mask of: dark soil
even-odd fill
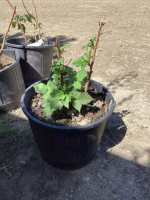
[[[14,59],[12,59],[6,56],[2,56],[0,59],[0,70],[1,70],[7,67],[13,63],[14,61]]]
[[[80,113],[70,105],[70,109],[68,109],[64,107],[60,110],[58,110],[52,113],[53,114],[47,117],[46,116],[44,113],[44,108],[42,107],[44,103],[43,98],[43,94],[37,94],[33,96],[31,103],[31,109],[30,111],[33,116],[38,119],[44,122],[55,125],[64,126],[78,126],[88,124],[93,122],[97,120],[105,115],[105,106],[104,95],[100,93],[96,93],[95,91],[91,89],[91,90],[87,92],[91,95],[94,100],[90,103],[88,105],[84,105],[82,108]]]

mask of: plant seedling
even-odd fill
[[[47,116],[51,115],[54,111],[63,109],[63,106],[69,109],[70,105],[72,105],[76,110],[80,112],[82,107],[86,105],[92,101],[93,99],[87,92],[88,86],[90,81],[91,75],[93,71],[92,70],[95,58],[96,51],[99,39],[101,27],[105,24],[99,22],[99,27],[97,36],[90,40],[90,42],[83,46],[82,49],[86,49],[88,52],[77,60],[72,63],[74,66],[79,67],[81,68],[79,72],[77,72],[73,69],[67,68],[64,64],[64,58],[61,58],[60,54],[61,50],[64,50],[67,46],[59,47],[59,38],[56,38],[56,47],[54,55],[56,54],[56,48],[57,50],[57,54],[58,60],[53,62],[52,64],[51,71],[54,73],[51,80],[50,80],[46,83],[48,84],[40,83],[34,86],[36,92],[39,93],[43,94],[43,98],[44,104],[43,106],[45,115]],[[90,70],[88,71],[85,70],[86,66],[90,66]],[[82,89],[85,88],[84,90]]]

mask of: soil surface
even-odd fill
[[[0,70],[5,68],[12,64],[14,61],[15,60],[8,58],[10,57],[4,56],[0,58]]]
[[[81,110],[80,114],[71,104],[68,110],[66,107],[64,107],[60,110],[53,112],[51,116],[46,117],[43,106],[45,101],[43,101],[43,94],[38,94],[34,95],[31,101],[30,110],[30,112],[33,116],[41,121],[54,125],[65,126],[71,126],[69,127],[84,125],[91,123],[99,119],[105,115],[105,105],[104,98],[105,98],[103,94],[99,94],[93,90],[95,89],[93,88],[91,88],[88,92],[93,99],[88,105],[84,105],[81,109]]]
[[[40,155],[32,134],[28,120],[20,108],[6,114],[1,114],[0,119],[0,138],[0,200],[84,200],[150,200],[150,124],[150,35],[150,22],[149,18],[150,8],[150,0],[125,0],[103,1],[91,0],[87,1],[83,0],[78,1],[72,0],[54,1],[51,0],[47,1],[35,1],[38,19],[43,25],[41,32],[42,39],[49,39],[54,41],[58,35],[61,41],[61,45],[68,44],[71,46],[63,52],[66,66],[70,61],[69,67],[73,67],[72,62],[76,60],[86,52],[82,50],[82,46],[88,43],[90,39],[96,36],[98,27],[97,21],[103,21],[105,24],[102,29],[103,34],[101,35],[96,56],[92,77],[95,81],[99,82],[109,89],[117,103],[114,113],[109,119],[101,142],[95,157],[90,163],[81,169],[73,170],[61,170],[50,166],[43,161]],[[3,6],[0,7],[0,23],[1,27],[0,32],[0,43],[6,31],[12,14],[12,10],[7,2],[3,0]],[[18,15],[26,13],[20,1],[12,0],[11,4],[18,6],[16,11]],[[8,37],[22,37],[21,32],[16,29],[11,28]],[[26,25],[27,31],[25,36],[33,36],[32,25]],[[32,6],[32,1],[24,1],[29,12],[34,13]]]

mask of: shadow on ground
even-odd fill
[[[150,168],[141,166],[136,163],[137,158],[130,161],[111,154],[111,151],[107,152],[108,149],[110,149],[122,141],[125,136],[127,128],[122,118],[123,116],[128,114],[127,110],[121,113],[113,113],[109,119],[101,141],[100,147],[92,161],[88,165],[76,170],[62,170],[49,165],[42,160],[35,142],[27,119],[22,118],[11,114],[1,115],[0,117],[1,125],[7,123],[15,128],[19,128],[20,132],[15,134],[10,142],[8,138],[4,141],[6,145],[3,149],[1,145],[0,162],[0,200],[21,199],[19,200],[30,199],[38,199],[47,200],[48,198],[60,200],[68,198],[73,200],[78,199],[93,199],[93,190],[98,197],[100,195],[104,197],[103,199],[112,199],[112,196],[124,199],[136,199],[136,197],[140,197],[146,200],[150,199],[149,189],[150,185],[149,177],[150,175]],[[148,151],[150,155],[150,149],[144,149]],[[132,193],[129,193],[128,190],[132,190]],[[89,192],[87,192],[87,188],[89,188]],[[4,137],[0,139],[3,141]]]

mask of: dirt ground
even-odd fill
[[[82,200],[150,200],[150,126],[150,56],[150,22],[149,18],[150,8],[150,1],[146,0],[139,1],[137,0],[104,0],[106,1],[91,0],[87,1],[83,0],[43,1],[35,0],[39,21],[43,24],[42,35],[43,39],[55,40],[56,36],[60,36],[61,44],[69,44],[70,48],[66,50],[63,54],[66,64],[71,60],[70,66],[72,66],[72,61],[83,55],[82,46],[86,44],[90,39],[96,36],[98,26],[97,21],[102,21],[106,23],[102,29],[103,34],[100,38],[92,79],[98,81],[108,88],[113,95],[117,103],[116,108],[109,120],[99,148],[95,157],[90,163],[81,169],[73,170],[63,170],[52,167],[45,163],[40,156],[36,145],[27,119],[20,109],[15,110],[8,114],[0,116],[1,122],[9,124],[14,128],[19,129],[19,134],[16,129],[13,133],[15,137],[10,137],[9,145],[1,146],[0,159],[0,200]],[[7,28],[12,12],[7,2],[5,0],[0,7],[0,42],[1,42]],[[17,6],[17,10],[18,14],[25,13],[22,5],[19,1],[11,0],[12,4]],[[17,30],[12,29],[9,33],[9,37],[22,37],[21,33]],[[24,1],[29,11],[34,14],[31,1]],[[32,27],[27,25],[27,35],[32,36]],[[5,166],[9,168],[1,169]]]

